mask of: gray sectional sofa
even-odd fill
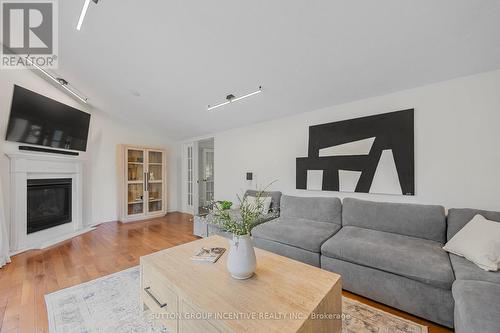
[[[500,213],[465,209],[450,209],[447,219],[443,206],[387,203],[379,203],[347,198],[342,202],[337,198],[305,198],[282,196],[280,217],[258,226],[251,232],[256,246],[300,261],[338,273],[343,276],[343,288],[350,291],[448,327],[455,326],[457,333],[480,332],[500,332],[500,272],[486,272],[465,259],[445,252],[441,247],[476,214],[481,214],[488,219],[500,222]]]

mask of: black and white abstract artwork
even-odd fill
[[[296,158],[296,189],[332,191],[411,195],[415,195],[414,156],[414,109],[400,111],[313,126],[309,126],[308,156]]]

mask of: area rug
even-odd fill
[[[48,315],[49,332],[54,333],[169,333],[166,329],[151,319],[148,313],[143,313],[140,307],[139,294],[140,275],[138,266],[126,270],[49,294],[45,295]],[[351,299],[343,297],[343,333],[427,333],[427,327],[418,324],[377,309]]]

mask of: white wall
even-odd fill
[[[80,104],[34,72],[26,70],[5,70],[0,72],[0,179],[4,193],[4,199],[5,207],[9,207],[9,161],[4,153],[18,151],[18,144],[4,141],[9,116],[13,89],[13,85],[16,84],[92,114],[90,131],[87,152],[80,155],[85,161],[84,195],[86,199],[84,203],[84,221],[87,225],[116,220],[118,219],[118,203],[119,195],[118,190],[117,145],[124,144],[151,146],[167,150],[168,178],[168,193],[172,193],[168,199],[168,211],[177,211],[177,185],[178,155],[175,144],[162,133],[155,132],[150,129],[133,127],[133,124],[127,124],[102,112]]]
[[[215,134],[215,199],[234,199],[236,194],[257,183],[262,186],[273,180],[278,180],[272,187],[287,194],[303,196],[347,196],[380,201],[441,204],[447,207],[469,207],[500,210],[500,70],[478,75],[460,78],[423,87],[318,110]],[[295,158],[307,156],[308,136],[308,126],[313,125],[399,110],[415,108],[415,143],[416,193],[415,197],[326,192],[314,192],[295,189]],[[245,180],[247,170],[255,173],[254,181],[250,183]]]
[[[177,153],[175,144],[162,135],[146,129],[138,130],[130,125],[109,116],[101,112],[94,111],[91,118],[92,123],[90,132],[89,149],[89,157],[92,186],[90,193],[92,194],[92,209],[93,215],[92,220],[96,222],[113,221],[118,219],[118,206],[119,202],[118,183],[120,167],[117,163],[118,155],[118,145],[125,144],[153,147],[167,150],[167,164],[168,172],[167,179],[168,211],[177,211],[177,197],[176,193],[177,179]]]

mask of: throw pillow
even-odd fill
[[[498,271],[500,262],[500,223],[488,220],[481,215],[477,215],[469,222],[447,242],[443,249],[456,255],[464,257],[484,270],[491,271]]]
[[[264,215],[268,214],[270,209],[272,198],[270,197],[260,197],[259,200],[260,200],[262,204],[262,208],[261,213]],[[256,206],[257,206],[257,197],[251,196],[247,196],[246,199],[249,205]]]

